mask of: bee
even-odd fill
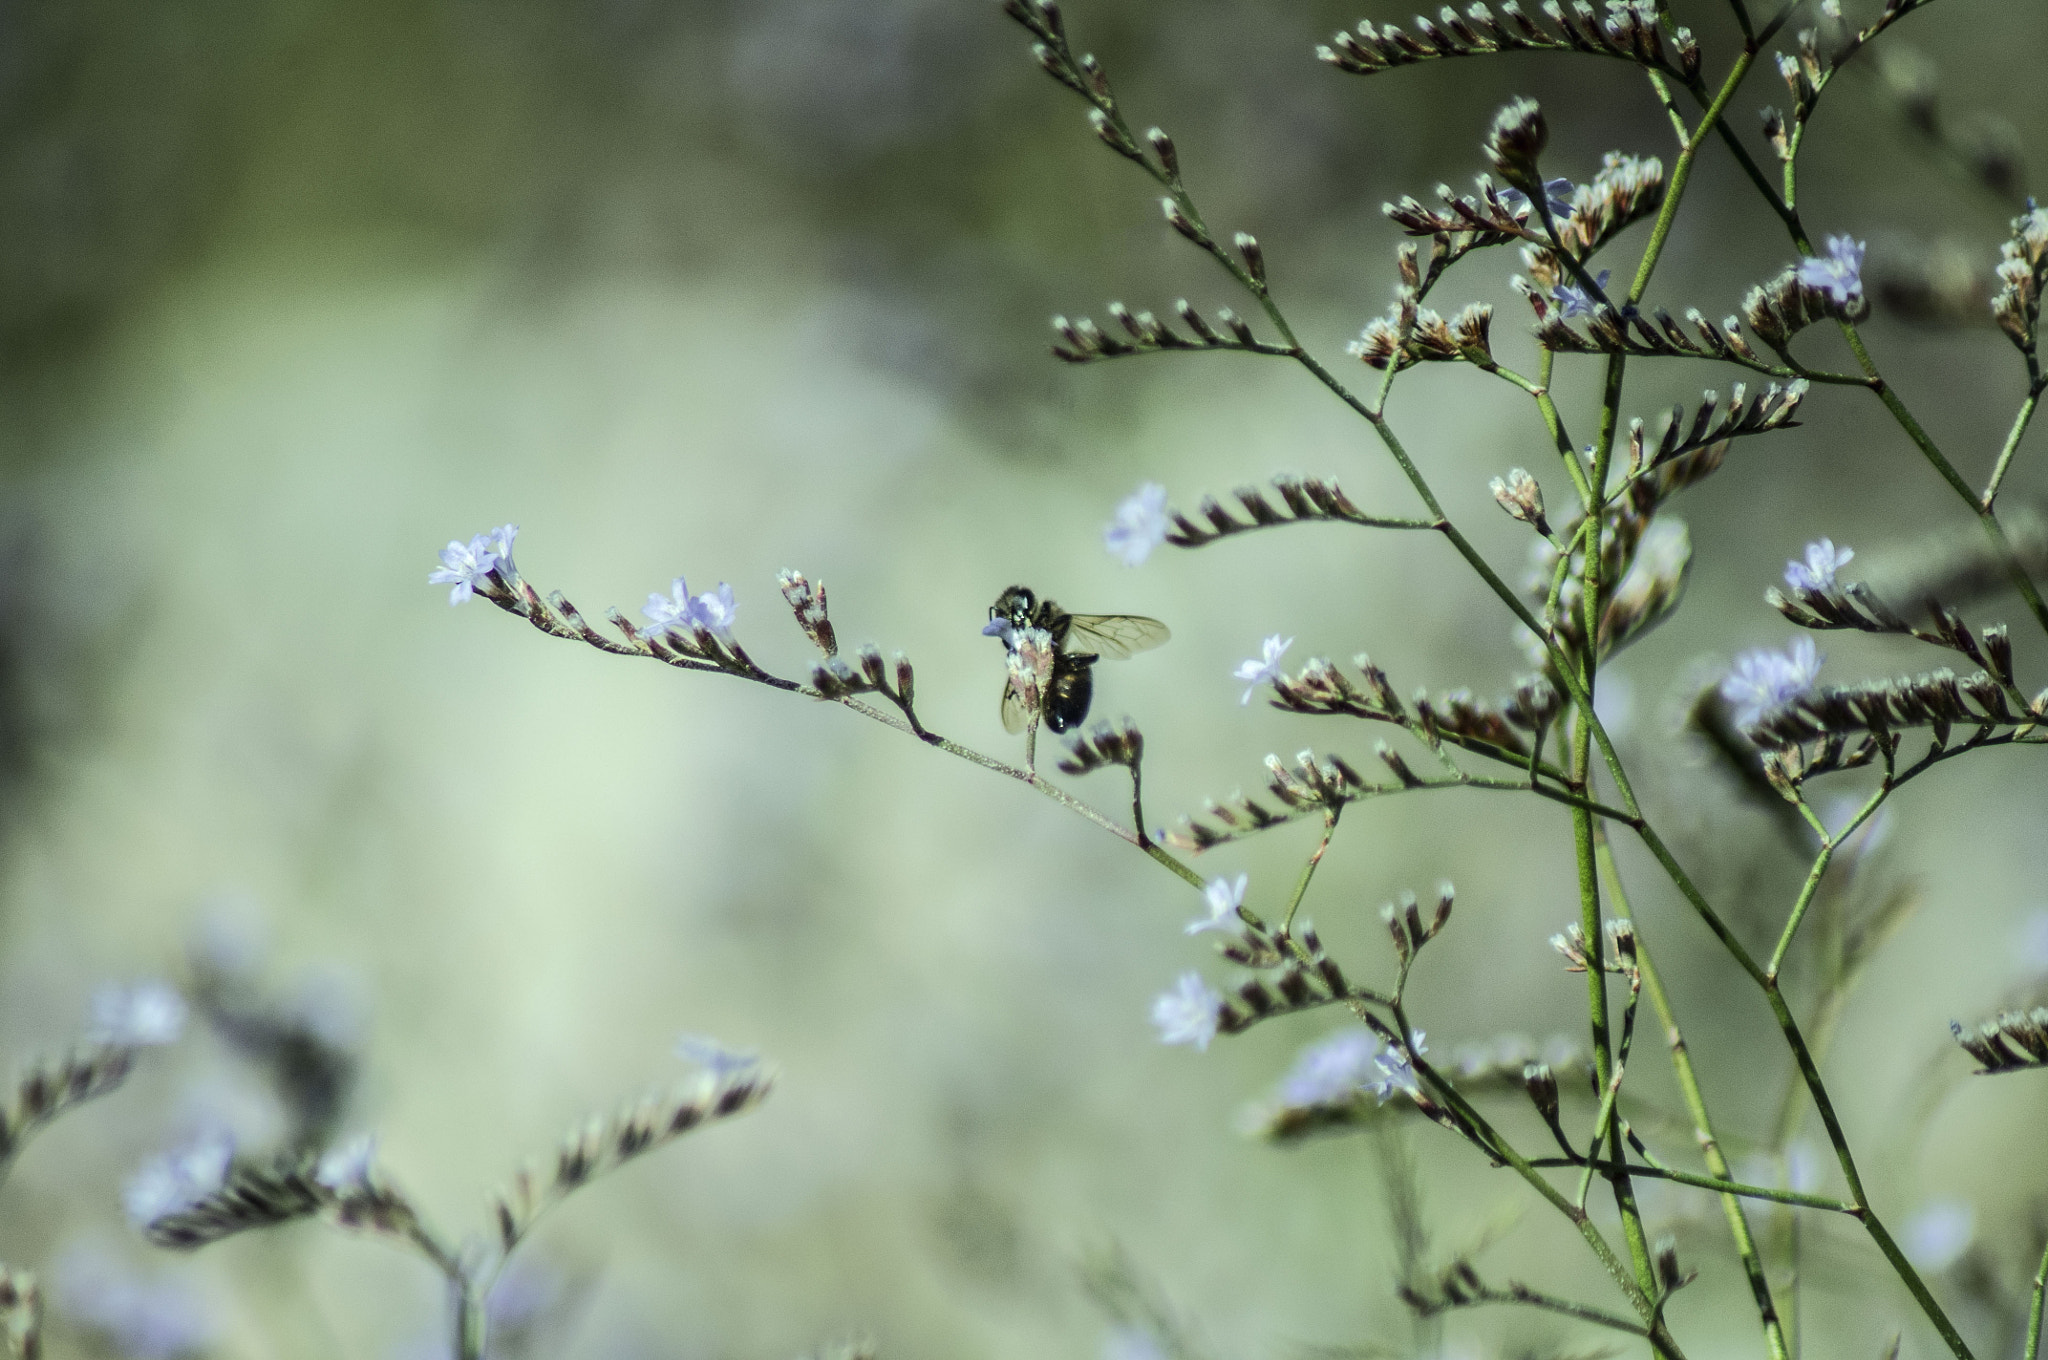
[[[1078,615],[1068,613],[1050,599],[1039,599],[1031,589],[1016,585],[1005,590],[990,608],[990,620],[982,634],[1001,638],[1009,650],[1016,651],[1018,630],[1041,629],[1053,638],[1054,668],[1041,700],[1040,718],[1054,733],[1062,733],[1086,720],[1092,697],[1092,667],[1099,658],[1122,659],[1165,643],[1171,637],[1167,625],[1153,618],[1127,615]],[[1012,686],[1006,683],[1000,704],[1004,728],[1011,733],[1024,732],[1031,716]]]

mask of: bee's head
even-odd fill
[[[1022,629],[1030,626],[1037,602],[1035,595],[1030,589],[1022,586],[1012,586],[1004,591],[990,608],[991,625],[1003,624],[1012,629]],[[993,634],[996,630],[992,627],[985,631]]]

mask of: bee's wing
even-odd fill
[[[1026,731],[1029,715],[1026,706],[1014,687],[1006,679],[1001,700],[1001,718],[1005,730],[1013,735]]]
[[[1148,617],[1123,615],[1072,615],[1063,650],[1077,654],[1090,654],[1109,659],[1121,659],[1158,646],[1170,640],[1170,631],[1164,623]]]

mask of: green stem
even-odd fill
[[[1844,1201],[1806,1193],[1748,1184],[1721,1177],[1709,1176],[1664,1166],[1632,1162],[1619,1167],[1635,1177],[1665,1180],[1738,1198],[1748,1198],[1860,1217],[1860,1206]],[[1531,1158],[1531,1166],[1538,1168],[1584,1167],[1588,1164],[1585,1159],[1575,1156]],[[1617,1169],[1617,1164],[1602,1160],[1591,1163],[1598,1170]]]
[[[1285,910],[1282,928],[1283,933],[1291,933],[1291,926],[1315,872],[1329,846],[1341,812],[1341,805],[1326,808],[1324,830],[1320,842],[1305,864],[1299,876]]]
[[[1673,1069],[1692,1120],[1705,1164],[1716,1179],[1729,1181],[1731,1171],[1714,1132],[1706,1102],[1673,1008],[1638,921],[1636,942],[1637,962],[1645,989],[1664,1029],[1671,1054]],[[1788,1360],[1788,1344],[1765,1270],[1738,1193],[1724,1190],[1719,1197],[1755,1302],[1772,1360]],[[1626,911],[1627,901],[1610,844],[1603,830],[1597,845],[1611,891]]]
[[[458,1283],[455,1330],[455,1354],[458,1360],[483,1360],[487,1338],[487,1317],[484,1293],[466,1279],[460,1279]]]
[[[1519,1176],[1571,1222],[1638,1313],[1647,1321],[1655,1308],[1648,1294],[1641,1288],[1588,1215],[1551,1184],[1526,1157],[1520,1154],[1471,1104],[1420,1055],[1411,1056],[1418,1079],[1479,1135],[1484,1150],[1516,1171]],[[1408,1032],[1404,1011],[1398,1006],[1392,1008],[1404,1034]]]
[[[2042,1260],[2034,1278],[2031,1304],[2023,1360],[2039,1360],[2044,1322],[2044,1304],[2048,1304],[2048,1249],[2044,1249]]]
[[[2019,445],[2036,411],[2043,388],[2038,383],[2031,387],[2016,416],[1987,485],[1977,503],[1980,510],[1988,513],[1992,510],[1997,495]]]
[[[2044,630],[2048,632],[2048,603],[2015,553],[1999,521],[1943,453],[1880,374],[1854,324],[1844,320],[1842,330],[1873,389],[1926,460],[1972,510],[2007,570],[2008,576]]]
[[[1823,847],[1813,863],[1766,968],[1766,975],[1774,981],[1778,977],[1789,949],[1831,863],[1834,851],[1875,812],[1889,794],[1891,788],[1887,785],[1876,790],[1839,833],[1830,837],[1823,826],[1819,828],[1823,841]],[[1802,799],[1801,808],[1806,809]]]
[[[1682,147],[1651,235],[1628,295],[1630,304],[1640,302],[1672,228],[1678,204],[1688,184],[1692,167],[1700,147],[1718,123],[1755,59],[1755,51],[1745,51],[1737,59],[1700,121]]]

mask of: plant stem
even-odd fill
[[[2016,416],[1988,483],[1978,502],[1979,509],[1987,513],[1992,510],[1996,497],[2019,445],[2037,409],[2043,386],[2037,383],[2031,387]]]
[[[1688,1048],[1638,920],[1636,927],[1637,964],[1650,1002],[1665,1030],[1674,1072],[1693,1122],[1705,1164],[1716,1179],[1730,1180],[1730,1168],[1718,1142]],[[1719,1197],[1758,1311],[1772,1360],[1788,1360],[1788,1344],[1762,1261],[1738,1195],[1724,1191]],[[1597,845],[1603,870],[1617,901],[1627,910],[1627,900],[1608,838],[1601,827]]]
[[[487,1337],[487,1318],[484,1293],[466,1278],[457,1280],[455,1352],[457,1360],[483,1360]]]
[[[1853,323],[1844,321],[1841,326],[1859,365],[1870,380],[1872,388],[1928,462],[1972,510],[2007,571],[2009,577],[2044,631],[2048,631],[2048,606],[2024,565],[2020,562],[1993,511],[1984,504],[1881,375]]]
[[[2048,1249],[2044,1249],[2042,1260],[2034,1278],[2030,1311],[2023,1360],[2039,1360],[2044,1322],[2044,1304],[2048,1304]]]
[[[1319,843],[1304,865],[1285,910],[1282,927],[1283,933],[1290,933],[1293,921],[1321,859],[1328,848],[1340,815],[1342,805],[1326,808],[1324,830]]]

